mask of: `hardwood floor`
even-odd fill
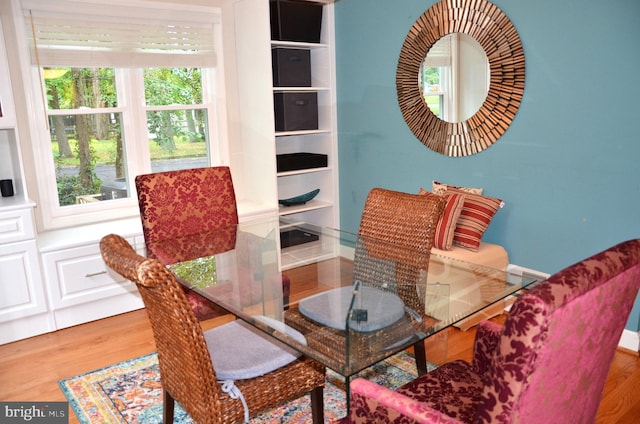
[[[57,384],[58,380],[97,369],[151,352],[155,350],[152,334],[145,310],[140,310],[0,346],[0,401],[66,401]],[[640,417],[640,358],[636,352],[618,350],[613,361],[605,387],[596,423],[600,424],[619,423],[637,423]],[[427,339],[427,354],[429,361],[441,363],[456,359],[470,360],[475,333],[474,329],[463,332],[453,328],[447,332]],[[292,300],[308,294],[310,287],[296,287],[292,286]],[[231,316],[223,316],[204,323],[206,328],[228,321]],[[70,423],[79,423],[74,414],[70,411]],[[501,323],[505,316],[500,316],[493,319]]]
[[[0,401],[67,401],[57,384],[59,380],[111,365],[118,362],[155,351],[152,332],[145,310],[139,310],[20,341],[0,346]],[[230,315],[208,321],[203,327],[207,328],[234,319]],[[79,423],[71,409],[69,423]]]

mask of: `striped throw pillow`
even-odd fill
[[[433,247],[442,250],[451,250],[453,243],[455,229],[464,204],[465,195],[463,194],[450,192],[444,194],[446,201],[445,209],[436,227],[434,242]],[[422,188],[420,188],[419,195],[437,195]]]
[[[445,193],[453,193],[464,194],[464,204],[458,220],[453,239],[453,244],[475,252],[477,252],[483,235],[487,229],[498,209],[504,206],[504,202],[500,199],[486,196],[478,195],[462,191],[449,187]]]

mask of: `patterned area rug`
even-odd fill
[[[152,353],[141,357],[129,360],[104,368],[59,381],[59,385],[68,400],[80,422],[84,424],[102,423],[143,424],[157,424],[162,422],[162,394],[156,353]],[[409,354],[403,352],[361,372],[360,376],[376,382],[387,387],[396,388],[416,377],[415,359]],[[281,407],[267,412],[251,420],[251,424],[282,423],[307,423],[311,421],[311,414],[309,397],[305,396]],[[346,411],[345,392],[338,386],[344,386],[339,376],[332,371],[328,371],[324,394],[325,420],[329,422],[341,418]],[[191,419],[176,402],[174,423],[183,424],[192,424]]]

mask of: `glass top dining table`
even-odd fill
[[[148,246],[172,271],[181,283],[237,317],[328,367],[346,378],[443,330],[537,281],[535,278],[439,256],[336,229],[305,225],[296,226],[305,242],[284,248],[279,254],[281,224],[276,218],[245,222],[219,230],[166,240]],[[292,288],[289,302],[285,305],[282,282],[283,273],[289,279]],[[286,255],[288,263],[284,271],[280,259]]]

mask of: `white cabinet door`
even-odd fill
[[[39,266],[37,246],[34,240],[0,245],[0,300],[0,321],[7,321],[47,311],[47,306]]]
[[[0,245],[0,344],[6,343],[55,330],[49,313],[39,264],[39,256],[35,240]]]

